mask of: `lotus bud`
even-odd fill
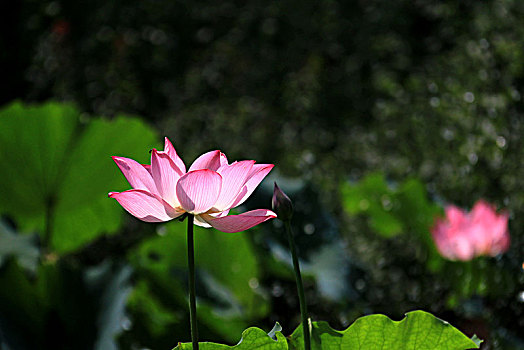
[[[272,199],[272,209],[282,221],[287,221],[291,220],[293,213],[293,206],[292,202],[288,196],[281,190],[275,182],[274,187],[274,191]]]

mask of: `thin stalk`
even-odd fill
[[[189,280],[189,299],[190,319],[190,323],[192,343],[192,348],[195,350],[199,350],[198,338],[197,317],[196,308],[195,285],[195,275],[194,252],[193,225],[194,220],[194,216],[190,213],[188,216],[187,236],[188,258]]]
[[[291,251],[296,281],[299,298],[300,308],[302,321],[304,340],[305,350],[311,350],[310,339],[310,332],[308,319],[307,312],[307,306],[304,291],[303,284],[300,271],[299,262],[297,255],[296,250],[292,229],[290,225],[290,220],[284,221],[288,238],[289,244]]]

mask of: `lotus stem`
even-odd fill
[[[310,337],[310,331],[307,313],[307,306],[305,298],[304,290],[300,270],[299,261],[297,256],[296,249],[292,229],[290,224],[290,220],[284,220],[285,226],[291,251],[296,281],[299,298],[300,307],[302,322],[304,341],[305,350],[311,350]]]
[[[192,214],[188,214],[187,239],[188,254],[189,284],[189,298],[190,320],[190,324],[192,344],[192,348],[195,350],[199,350],[198,337],[197,318],[196,307],[195,284],[195,275],[194,252],[194,244],[193,231],[194,217]]]

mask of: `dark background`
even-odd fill
[[[522,96],[524,85],[524,2],[507,0],[463,1],[278,1],[52,1],[25,0],[1,3],[0,63],[2,70],[0,105],[7,106],[15,100],[36,105],[50,100],[74,103],[81,114],[110,119],[121,113],[138,116],[156,131],[158,143],[167,135],[187,164],[207,150],[219,148],[231,159],[252,159],[277,165],[271,176],[246,204],[248,208],[269,208],[272,179],[291,195],[297,210],[294,223],[305,268],[307,295],[313,320],[327,320],[337,329],[346,328],[355,318],[368,313],[384,313],[398,321],[407,310],[428,310],[468,333],[487,339],[483,349],[517,349],[523,347],[524,307],[523,193],[524,119]],[[169,273],[180,296],[172,296],[166,281],[150,277],[151,265],[139,263],[137,250],[153,261],[162,260],[146,247],[157,228],[121,213],[126,221],[107,236],[102,232],[79,248],[40,263],[40,269],[27,283],[28,292],[45,278],[63,281],[51,297],[46,310],[37,321],[11,321],[20,305],[4,302],[0,311],[0,343],[10,349],[65,348],[85,337],[85,348],[92,348],[107,328],[121,349],[166,349],[188,340],[183,263]],[[244,299],[225,307],[222,297],[205,292],[210,280],[201,275],[200,298],[215,308],[216,323],[232,322],[224,309],[241,304],[234,328],[223,330],[211,321],[202,327],[202,339],[233,343],[240,338],[240,330],[251,324],[269,331],[276,320],[289,335],[299,321],[294,281],[287,263],[282,229],[276,220],[244,233],[258,271],[250,285],[262,304],[260,310],[246,312]],[[429,231],[434,215],[449,202],[469,209],[481,197],[510,212],[511,249],[503,256],[477,259],[470,263],[447,263],[434,254]],[[104,304],[104,279],[122,282],[116,324],[90,324]],[[1,266],[3,296],[18,292],[13,281],[19,280],[15,259]],[[29,331],[46,340],[56,331],[65,345],[40,340],[38,346],[19,340]],[[2,221],[13,231],[25,225],[6,213]],[[60,293],[79,295],[66,307],[60,301]],[[93,281],[83,277],[88,269],[98,269]],[[70,323],[71,311],[80,310],[76,315],[78,323]],[[365,201],[355,206],[355,195]],[[181,232],[184,224],[171,223]],[[20,303],[31,297],[21,294]]]

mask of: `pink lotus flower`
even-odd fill
[[[229,164],[225,155],[218,150],[205,153],[193,162],[188,171],[169,140],[165,138],[165,151],[151,150],[151,165],[142,165],[131,159],[120,157],[112,157],[133,189],[122,192],[110,192],[108,197],[116,199],[123,208],[142,221],[151,222],[162,222],[171,220],[187,213],[195,215],[195,224],[204,227],[213,227],[221,231],[231,233],[245,230],[277,216],[272,211],[263,209],[252,210],[238,215],[228,215],[230,209],[238,206],[245,201],[274,166],[273,164],[256,164],[252,159]]]
[[[470,213],[468,213],[455,206],[451,205],[447,206],[445,210],[446,216],[444,219],[437,219],[432,229],[432,235],[439,253],[444,257],[451,260],[458,260],[467,261],[479,256],[484,255],[495,256],[506,251],[511,243],[507,226],[508,220],[508,213],[498,214],[493,206],[482,200],[476,202]]]

